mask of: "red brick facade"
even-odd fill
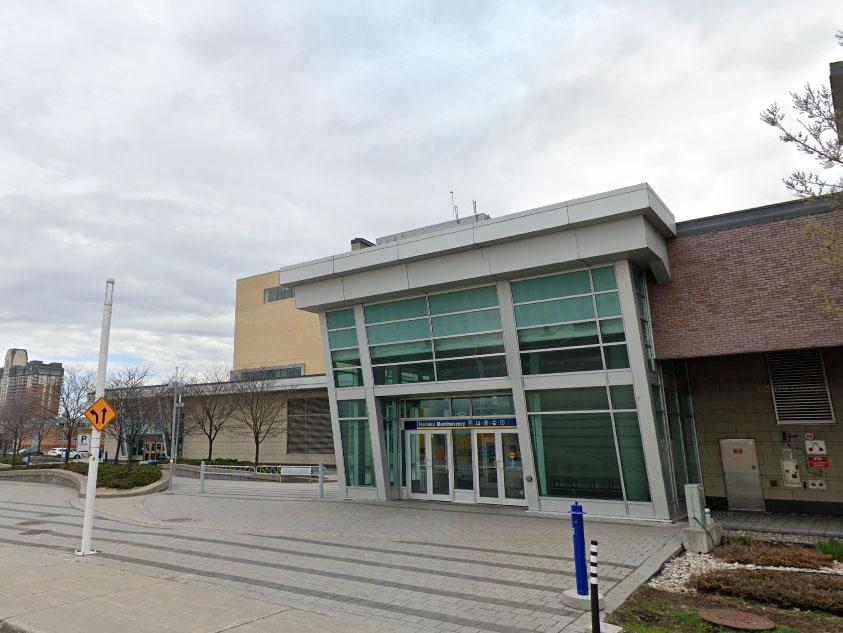
[[[785,349],[843,346],[843,314],[826,307],[822,294],[828,292],[843,301],[843,263],[832,266],[821,258],[817,244],[805,232],[805,227],[816,221],[843,231],[843,208],[833,211],[677,237],[667,243],[672,280],[663,286],[649,280],[648,288],[656,357],[661,358],[682,358],[724,355]]]

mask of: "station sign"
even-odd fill
[[[497,428],[516,428],[516,418],[479,418],[477,419],[449,419],[429,420],[405,421],[404,426],[405,430],[454,429],[474,429]]]

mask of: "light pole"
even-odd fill
[[[173,388],[173,410],[171,430],[170,465],[170,479],[168,487],[167,494],[173,494],[173,490],[175,471],[175,462],[177,450],[178,411],[183,406],[182,399],[181,388],[183,385],[178,379],[178,368],[176,368],[175,377],[171,384]]]

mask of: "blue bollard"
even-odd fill
[[[573,554],[575,566],[576,580],[576,591],[578,596],[588,596],[588,582],[586,564],[585,542],[584,533],[584,512],[578,502],[574,502],[570,509],[573,537]]]

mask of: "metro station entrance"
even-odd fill
[[[518,435],[514,429],[456,429],[426,430],[414,429],[405,431],[407,496],[413,499],[471,502],[493,504],[526,505],[523,474],[523,465]]]

